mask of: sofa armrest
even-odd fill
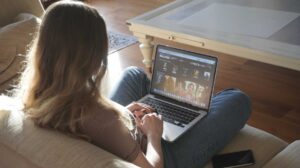
[[[241,129],[239,133],[232,139],[230,143],[226,145],[224,149],[220,152],[220,154],[224,153],[228,153],[246,150],[251,149],[253,153],[256,164],[249,166],[246,167],[249,168],[260,168],[264,165],[275,156],[284,149],[286,148],[287,144],[286,142],[262,130],[253,127],[248,125],[247,125],[242,129]],[[207,168],[212,168],[213,166],[211,162],[211,161],[204,167]]]
[[[40,1],[41,0],[0,0],[0,5],[1,3],[0,10],[0,27],[2,27],[13,22],[13,20],[18,14],[23,13],[29,13],[34,15],[38,17],[40,17],[43,15],[44,11],[43,7]]]
[[[299,159],[300,153],[300,140],[297,140],[289,145],[282,151],[279,153],[264,166],[264,168],[283,168],[281,167],[288,168],[294,168],[299,167],[300,163],[300,157]]]

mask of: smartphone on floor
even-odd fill
[[[255,164],[255,162],[252,151],[250,150],[244,150],[246,151],[242,151],[230,153],[215,155],[212,159],[213,167],[216,168],[233,168],[247,166]]]

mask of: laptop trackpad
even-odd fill
[[[178,138],[178,137],[185,129],[183,127],[177,126],[175,125],[164,121],[163,126],[163,136],[162,138],[167,141],[171,142]]]

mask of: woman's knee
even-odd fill
[[[249,118],[252,110],[251,100],[249,96],[244,92],[238,89],[231,89],[224,92],[229,92],[233,98],[234,101],[236,101],[236,104],[239,108],[238,107],[240,115],[243,115],[243,117],[246,121]]]
[[[251,104],[251,100],[249,96],[244,92],[238,89],[232,88],[221,91],[222,92],[217,93],[217,95],[215,96],[224,106],[224,104],[228,104],[228,105],[233,107],[230,107],[237,110],[232,110],[237,112],[239,116],[241,116],[246,120],[248,119],[251,113],[252,109]]]
[[[129,78],[133,80],[143,80],[147,78],[147,76],[143,69],[135,66],[129,66],[131,67],[127,67],[124,71],[123,74],[123,78]]]

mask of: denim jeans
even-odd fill
[[[169,168],[195,168],[199,168],[204,166],[206,162],[210,160],[212,156],[222,149],[245,124],[249,117],[251,110],[251,105],[249,97],[244,93],[237,89],[227,89],[220,92],[213,96],[210,108],[208,115],[201,120],[183,135],[174,142],[170,143],[162,140],[162,145],[164,156],[165,167]],[[136,67],[129,67],[124,72],[120,80],[116,85],[109,97],[114,101],[125,106],[132,102],[138,100],[149,93],[149,88],[150,82],[143,70]]]

